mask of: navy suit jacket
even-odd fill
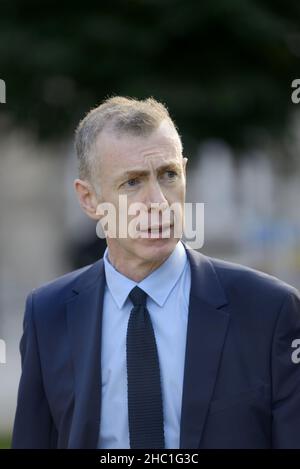
[[[191,281],[180,431],[180,448],[300,448],[300,364],[292,360],[292,354],[297,352],[292,345],[294,339],[300,339],[300,299],[297,290],[273,277],[251,269],[205,256],[191,249],[186,249],[191,268]],[[103,295],[105,283],[103,261],[101,259],[91,265],[65,275],[31,292],[27,299],[24,320],[24,331],[20,344],[22,367],[13,435],[12,448],[97,448],[101,412],[101,326]]]

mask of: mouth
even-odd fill
[[[172,224],[173,225],[167,224],[169,225],[162,225],[149,227],[147,230],[142,230],[141,233],[145,236],[146,233],[149,237],[152,235],[158,236],[159,237],[166,233],[170,232],[171,234],[171,231],[174,225]]]

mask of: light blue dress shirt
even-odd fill
[[[191,276],[189,263],[183,244],[179,241],[172,253],[165,262],[140,282],[136,283],[116,270],[108,260],[108,248],[104,254],[104,263],[106,279],[106,285],[104,294],[102,332],[101,368],[102,376],[102,404],[98,448],[130,448],[129,437],[127,395],[126,342],[127,325],[131,310],[133,306],[128,296],[133,287],[137,285],[149,295],[147,299],[147,306],[152,322],[157,344],[160,365],[164,418],[165,448],[179,448],[181,408],[188,313]]]

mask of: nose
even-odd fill
[[[167,210],[169,205],[161,188],[157,180],[153,181],[150,181],[146,190],[144,202],[147,211],[147,215],[145,221],[147,223],[147,227],[153,227],[162,224],[163,213],[167,213]]]
[[[161,205],[161,208],[166,208],[168,205],[168,203],[158,181],[150,181],[148,185],[146,191],[145,198],[144,202],[149,212],[151,209],[151,205],[154,204],[156,205],[159,204]]]

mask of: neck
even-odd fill
[[[116,270],[125,276],[134,281],[138,283],[140,282],[161,265],[163,264],[165,260],[170,256],[168,255],[156,261],[149,261],[132,256],[125,253],[120,254],[114,251],[112,247],[108,245],[108,257],[110,262]]]

